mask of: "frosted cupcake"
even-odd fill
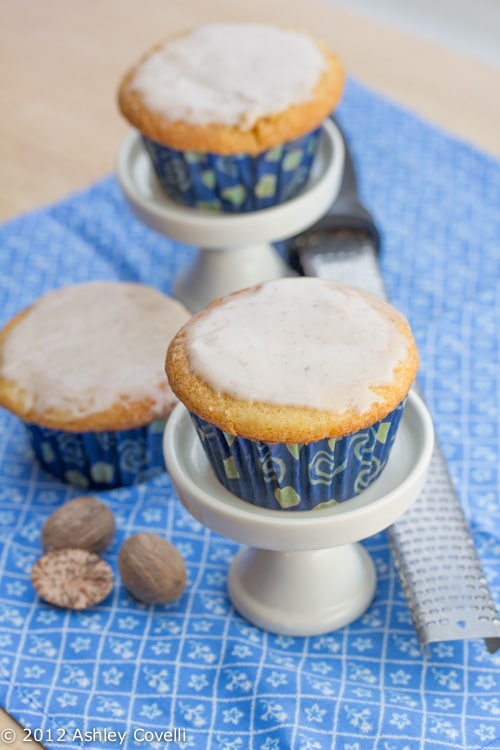
[[[141,284],[96,281],[62,288],[48,293],[12,319],[0,333],[0,405],[14,413],[26,424],[35,453],[44,468],[54,476],[81,488],[106,489],[140,482],[164,470],[161,444],[164,422],[177,401],[164,377],[164,351],[175,331],[191,316],[182,305],[152,288]]]
[[[142,135],[160,184],[171,199],[182,204],[202,209],[232,212],[245,212],[276,205],[296,195],[307,180],[319,141],[321,123],[336,107],[343,89],[344,73],[338,58],[319,41],[299,32],[263,24],[241,23],[211,23],[166,41],[149,52],[126,74],[120,85],[118,99],[122,114]]]
[[[301,277],[268,282],[217,300],[191,319],[172,340],[167,353],[166,371],[173,391],[189,410],[211,465],[221,483],[240,498],[266,508],[304,510],[344,501],[358,494],[379,477],[388,460],[409,390],[416,376],[418,360],[417,347],[406,319],[384,300],[359,289],[316,278]]]

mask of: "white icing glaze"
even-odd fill
[[[166,381],[164,366],[166,350],[173,335],[189,318],[189,313],[178,302],[145,285],[113,282],[91,282],[67,287],[48,293],[37,301],[32,309],[12,330],[4,343],[0,375],[13,380],[26,391],[27,404],[40,415],[52,408],[68,410],[73,415],[85,416],[105,410],[123,398],[135,401],[147,397],[154,399],[154,416],[162,416],[174,400]]]
[[[192,369],[215,390],[243,400],[295,405],[338,412],[353,408],[361,414],[380,399],[369,386],[391,384],[395,366],[408,355],[408,341],[387,315],[374,308],[373,299],[358,290],[316,278],[292,278],[264,283],[251,292],[230,297],[223,303],[188,324],[187,333],[188,355]]]
[[[132,88],[138,91],[149,108],[173,121],[181,120],[193,124],[204,125],[214,123],[236,125],[249,130],[260,117],[285,110],[291,105],[311,100],[313,90],[326,66],[324,57],[311,39],[299,33],[261,24],[215,23],[202,26],[179,38],[169,41],[145,60],[139,67],[132,82]]]

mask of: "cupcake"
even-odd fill
[[[170,39],[151,50],[125,75],[119,88],[118,100],[121,113],[141,135],[160,184],[167,195],[175,202],[200,209],[230,212],[247,212],[276,205],[296,195],[307,180],[319,142],[321,124],[337,105],[343,89],[344,73],[338,58],[319,41],[296,31],[263,24],[245,23],[210,23]]]
[[[165,348],[173,335],[191,314],[178,302],[148,286],[131,283],[95,281],[62,288],[48,293],[13,318],[0,333],[0,405],[15,414],[26,424],[36,456],[47,471],[62,480],[81,488],[105,489],[132,484],[145,480],[164,470],[161,441],[165,420],[177,402],[165,378],[163,369]]]
[[[190,413],[204,449],[218,480],[231,492],[252,504],[271,509],[308,510],[345,501],[356,496],[378,478],[386,465],[418,363],[417,347],[406,319],[384,300],[360,289],[317,278],[296,277],[267,282],[216,300],[195,316],[174,336],[167,351],[166,370],[171,388]]]

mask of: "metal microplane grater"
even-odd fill
[[[439,641],[484,638],[488,649],[492,653],[500,648],[500,620],[475,549],[459,500],[453,487],[440,447],[436,441],[425,487],[415,504],[388,531],[389,541],[418,637],[423,646]],[[385,289],[376,261],[379,245],[379,235],[373,219],[359,201],[355,171],[346,143],[346,160],[340,194],[329,213],[312,228],[290,242],[290,262],[300,272],[356,285],[385,297]]]

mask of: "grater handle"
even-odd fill
[[[337,198],[328,211],[316,224],[309,228],[305,234],[324,233],[334,232],[339,230],[358,231],[366,233],[374,249],[378,254],[380,246],[380,234],[373,216],[360,201],[356,173],[351,153],[343,132],[338,123],[332,118],[336,124],[343,140],[345,149],[344,168],[340,191]]]

